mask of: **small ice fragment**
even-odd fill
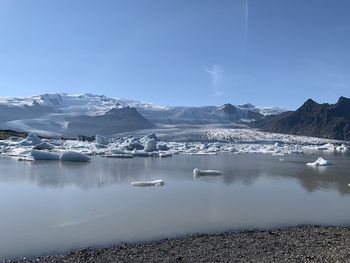
[[[141,181],[131,182],[131,185],[137,187],[155,186],[163,186],[164,184],[163,180],[159,179],[160,180],[146,181]]]
[[[34,160],[59,160],[60,156],[59,154],[50,152],[37,150],[33,149],[31,152],[31,154]]]
[[[340,146],[336,147],[336,151],[344,153],[348,151],[348,147],[344,144],[343,144]]]
[[[222,172],[221,171],[213,170],[200,170],[197,168],[196,167],[193,171],[193,174],[195,177],[200,176],[215,176],[222,175]]]
[[[80,152],[67,151],[65,152],[63,152],[60,156],[60,160],[63,161],[80,162],[87,162],[91,160],[87,155],[79,153]]]
[[[311,166],[328,166],[333,164],[330,161],[326,160],[321,157],[319,157],[315,162],[311,163],[306,163],[306,165]]]
[[[52,150],[56,147],[54,145],[47,142],[43,142],[39,144],[34,147],[35,150]]]
[[[323,145],[319,147],[318,146],[318,150],[333,151],[335,150],[334,145],[330,143],[328,143]]]

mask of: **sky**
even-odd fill
[[[74,94],[83,93],[101,94],[112,97],[138,100],[166,105],[183,105],[192,106],[252,103],[259,106],[275,106],[294,110],[309,98],[322,102],[335,103],[339,96],[350,97],[350,0],[344,0],[0,0],[0,96],[24,96],[62,92]]]

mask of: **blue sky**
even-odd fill
[[[0,0],[0,96],[24,96],[45,93],[65,92],[70,93],[92,93],[169,105],[219,105],[229,102],[236,104],[249,102],[260,106],[277,106],[292,109],[299,107],[308,97],[320,102],[335,102],[340,95],[350,97],[350,1],[344,0],[122,0]]]

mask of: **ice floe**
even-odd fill
[[[18,142],[18,145],[23,146],[35,146],[41,143],[41,139],[35,134],[31,133],[29,133],[26,138]]]
[[[160,180],[146,181],[139,181],[131,182],[131,185],[136,187],[140,187],[155,186],[163,186],[164,184],[163,180],[159,179]]]
[[[201,170],[197,168],[196,167],[193,171],[193,175],[194,177],[205,176],[219,176],[223,174],[221,171],[213,170]]]
[[[333,164],[330,161],[326,160],[321,157],[320,157],[314,162],[310,163],[306,163],[306,165],[311,166],[317,167],[318,166],[329,166]]]
[[[60,154],[51,152],[44,151],[38,150],[33,149],[31,152],[31,156],[32,156],[34,160],[59,160],[60,158]]]

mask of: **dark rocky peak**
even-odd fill
[[[229,103],[225,104],[220,108],[225,112],[228,113],[233,113],[237,111],[237,107],[236,107]]]
[[[332,105],[331,105],[330,109],[332,113],[350,120],[350,98],[340,97],[337,103]]]
[[[329,104],[327,103],[320,104],[311,99],[309,99],[295,112],[311,112],[320,111],[329,107]]]
[[[350,104],[350,99],[342,96],[340,97],[339,98],[337,104],[340,106],[348,106],[349,108]]]
[[[319,105],[319,104],[310,98],[299,108],[307,107],[311,107]]]
[[[239,105],[241,108],[250,109],[254,109],[255,107],[255,106],[249,103],[245,103],[247,104]]]
[[[128,106],[124,107],[116,107],[104,113],[106,114],[103,115],[118,115],[116,116],[128,115],[139,114],[136,109],[136,108],[131,107]]]

